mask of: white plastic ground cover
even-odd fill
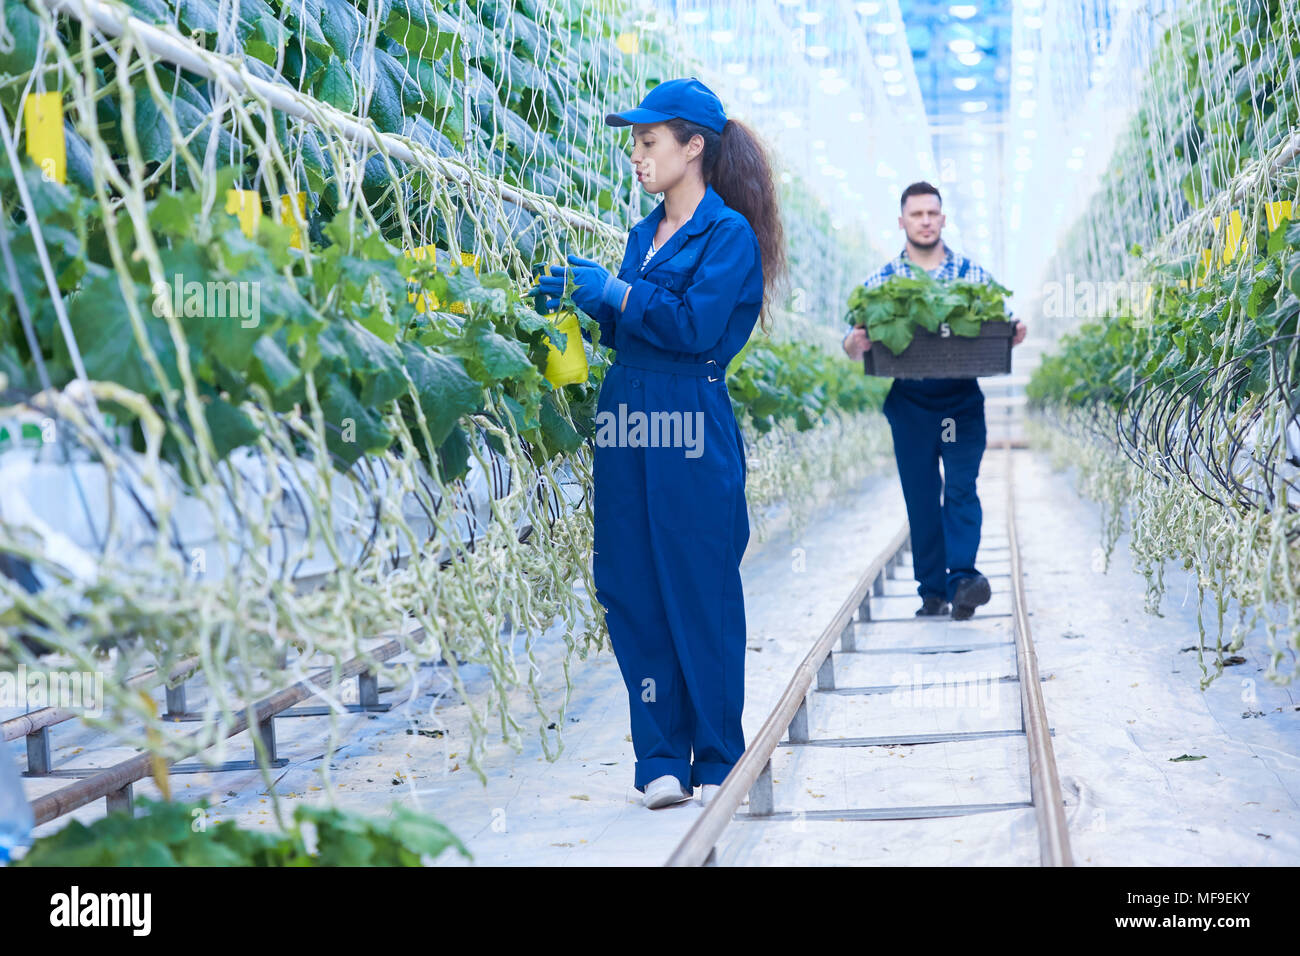
[[[46,557],[84,584],[96,579],[110,513],[114,516],[114,546],[127,560],[151,561],[159,532],[153,521],[160,494],[136,477],[145,471],[144,457],[125,447],[117,450],[123,466],[113,473],[84,453],[65,454],[57,443],[11,447],[0,453],[0,522],[9,534],[33,534]],[[309,524],[307,514],[312,502],[326,499],[316,467],[309,460],[293,459],[282,462],[274,479],[279,493],[272,511],[274,532],[262,560],[286,579],[307,580],[336,570],[334,559]],[[435,524],[418,495],[395,486],[384,459],[363,456],[345,476],[335,475],[330,488],[335,539],[345,562],[359,560],[374,529],[376,504],[400,496],[400,513],[420,541],[432,538]],[[165,492],[174,503],[168,527],[160,530],[189,563],[201,561],[204,576],[220,579],[242,558],[240,550],[255,547],[248,531],[223,544],[215,530],[212,510],[198,497],[186,491],[174,467],[164,464]],[[472,546],[492,517],[491,501],[509,493],[513,477],[509,461],[480,439],[478,447],[486,468],[471,454],[468,474],[453,486],[452,521],[460,544]],[[275,493],[265,460],[255,449],[236,448],[216,469],[226,490],[216,498],[220,503],[220,519],[228,530],[246,528],[247,516],[262,514],[264,496]],[[559,488],[534,490],[549,497],[549,514],[582,505],[581,485],[566,462],[557,469]],[[421,462],[416,469],[435,508],[443,506],[437,486]],[[440,562],[452,554],[452,543],[444,540],[437,555]],[[399,540],[395,559],[409,558],[407,544]],[[33,568],[43,585],[51,582],[47,569]],[[516,532],[524,531],[523,518],[516,520]]]
[[[1143,612],[1144,579],[1130,564],[1123,537],[1107,573],[1089,570],[1099,539],[1098,506],[1075,495],[1070,473],[1054,473],[1038,454],[1017,453],[1018,512],[1027,594],[1076,865],[1295,865],[1300,862],[1300,704],[1294,690],[1264,682],[1257,642],[1244,645],[1245,663],[1200,692],[1195,653],[1181,650],[1196,642],[1195,586],[1181,569],[1165,568],[1171,597],[1191,585],[1186,605],[1168,598],[1160,618]],[[427,667],[414,700],[395,692],[392,712],[343,718],[331,773],[338,805],[377,815],[396,802],[426,811],[449,825],[469,846],[479,865],[658,865],[699,815],[699,801],[651,812],[636,803],[625,687],[613,654],[601,653],[587,660],[567,710],[564,751],[554,763],[546,762],[537,738],[525,738],[522,752],[496,747],[483,758],[487,787],[462,765],[466,712]],[[861,566],[892,537],[904,505],[897,477],[887,471],[823,507],[795,538],[777,527],[764,544],[752,540],[742,565],[747,619],[745,733],[752,740],[812,640],[838,608]],[[717,849],[723,865],[1037,865],[1037,835],[1032,810],[923,821],[733,824]],[[216,817],[259,829],[274,824],[258,773],[226,773],[173,779],[173,786],[186,800],[210,793]],[[290,811],[297,800],[323,804],[318,758],[325,717],[277,721],[279,747],[292,761],[275,784]],[[956,745],[935,745],[904,779],[908,803],[948,803],[976,792]],[[980,480],[986,543],[1001,537],[1000,451],[988,451]],[[56,762],[87,760],[88,730],[56,734]],[[560,624],[536,640],[542,668],[564,654]],[[813,789],[811,781],[799,785],[804,807],[850,796]],[[996,759],[1012,770],[1020,738],[1007,738]],[[969,715],[953,711],[934,727],[963,727]],[[57,781],[23,781],[31,796],[62,784]],[[100,802],[72,814],[85,822],[103,815]],[[992,617],[976,627],[983,641],[1002,627]],[[1014,777],[988,792],[1000,800],[1013,793]],[[905,720],[891,717],[880,733],[907,732]],[[486,676],[465,674],[470,691],[485,685]],[[852,795],[865,806],[885,798],[869,793]],[[141,781],[135,792],[155,796],[153,782]],[[990,558],[988,568],[1005,570],[1005,557]],[[517,691],[512,706],[527,707],[526,692]],[[890,591],[905,591],[908,580],[889,581]],[[908,748],[887,759],[906,766]],[[64,825],[62,819],[37,829],[41,835]],[[445,853],[441,865],[465,863]]]

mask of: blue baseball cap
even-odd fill
[[[727,121],[720,99],[696,77],[665,81],[652,88],[636,108],[609,114],[605,117],[605,124],[612,126],[624,126],[662,122],[672,118],[681,118],[721,133]]]

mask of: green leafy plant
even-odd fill
[[[870,339],[883,345],[897,356],[909,346],[918,327],[936,333],[945,322],[954,334],[966,337],[978,337],[982,323],[989,321],[1008,321],[1004,299],[1011,291],[996,283],[940,282],[921,270],[912,270],[913,277],[894,277],[874,289],[858,285],[849,296],[847,321],[850,325],[864,326]]]
[[[842,354],[833,354],[809,343],[797,342],[777,343],[756,335],[732,361],[728,375],[728,388],[737,418],[749,417],[758,432],[766,432],[781,422],[792,421],[797,431],[804,431],[826,422],[833,409],[848,414],[881,409],[890,384],[887,380],[863,376],[858,368],[844,361]]]
[[[435,858],[451,847],[469,859],[471,854],[454,834],[434,819],[398,805],[387,818],[370,817],[339,809],[300,805],[294,810],[293,823],[287,833],[275,834],[242,829],[230,820],[207,824],[208,802],[178,803],[142,799],[138,816],[115,812],[87,826],[74,819],[53,834],[35,840],[29,851],[14,865],[23,867],[200,866],[310,867],[341,866],[420,866],[425,858]]]

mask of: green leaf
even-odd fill
[[[327,423],[326,434],[327,447],[335,457],[335,464],[342,470],[352,465],[365,454],[379,454],[391,444],[392,436],[386,429],[380,416],[359,401],[352,391],[348,381],[336,375],[331,375],[326,378],[325,393],[321,399],[321,408]]]
[[[173,150],[170,126],[143,80],[137,80],[133,86],[136,98],[136,131],[143,158],[151,162],[161,162],[171,157]],[[191,153],[200,163],[206,152],[208,141],[212,133],[212,117],[181,96],[169,98],[168,104],[181,134],[187,136],[195,130],[201,130],[187,143]],[[233,151],[236,166],[242,163],[243,150],[223,128],[218,134],[218,157],[225,163]]]
[[[445,441],[460,418],[477,410],[482,402],[482,386],[468,375],[464,367],[457,359],[404,342],[400,349],[419,398],[420,407],[426,418],[432,442],[438,446]]]
[[[242,411],[220,397],[206,402],[204,413],[218,456],[224,458],[232,449],[256,442],[261,433],[250,418]]]
[[[340,60],[335,56],[331,56],[315,89],[315,95],[323,101],[345,112],[352,113],[357,109],[357,83],[351,64]]]
[[[12,49],[9,48],[8,37],[0,36],[0,74],[18,75],[32,70],[38,58],[41,29],[40,18],[22,3],[5,2],[5,28],[12,39]]]
[[[548,394],[543,397],[540,407],[540,422],[541,430],[546,446],[552,454],[559,453],[570,453],[576,451],[583,444],[583,438],[560,412],[556,404],[555,395]]]
[[[206,0],[175,0],[181,23],[184,29],[189,32],[198,32],[216,34],[218,30],[218,20],[216,8]]]

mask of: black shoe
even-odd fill
[[[923,606],[915,612],[917,616],[939,616],[948,615],[950,611],[950,605],[943,597],[931,595],[923,598]]]
[[[986,577],[982,575],[971,576],[960,580],[955,590],[952,605],[952,620],[965,620],[971,618],[976,607],[988,603],[991,597],[991,588]]]

